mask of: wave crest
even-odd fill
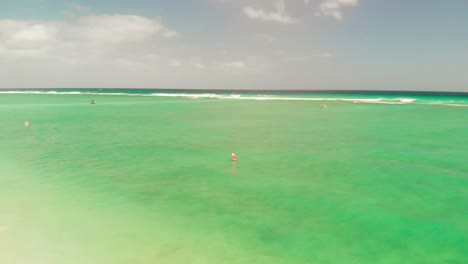
[[[241,100],[270,101],[324,101],[347,102],[358,104],[373,104],[394,105],[419,104],[442,105],[448,106],[463,107],[468,106],[468,102],[463,100],[458,101],[448,100],[442,100],[438,101],[412,98],[355,98],[321,97],[313,97],[306,95],[302,97],[293,97],[282,95],[228,94],[206,93],[169,93],[171,92],[145,93],[119,92],[105,92],[100,90],[94,91],[39,91],[35,90],[21,91],[8,90],[6,91],[0,91],[0,94],[32,94],[37,95],[41,94],[50,95],[81,95],[112,96],[131,96],[154,97],[169,97],[176,98],[199,99]]]

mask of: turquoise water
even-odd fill
[[[468,259],[468,149],[468,98],[444,96],[325,94],[187,94],[150,91],[58,91],[0,92],[0,263],[368,263],[466,263]],[[236,152],[239,160],[234,163],[230,160],[231,152]],[[91,99],[97,99],[97,105],[89,105]],[[24,121],[30,121],[30,127],[24,127]]]

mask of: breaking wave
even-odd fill
[[[371,104],[394,105],[421,104],[461,107],[468,107],[468,98],[464,98],[456,101],[452,100],[444,100],[442,99],[434,101],[434,97],[430,100],[423,98],[409,98],[391,97],[367,98],[337,97],[313,97],[307,94],[298,96],[278,95],[241,94],[198,93],[177,93],[165,92],[151,93],[147,92],[137,93],[131,91],[125,92],[105,92],[100,90],[94,91],[40,91],[34,90],[22,91],[9,90],[5,91],[0,91],[0,94],[31,94],[38,95],[42,94],[47,95],[85,95],[108,96],[130,96],[153,97],[179,98],[196,99],[209,99],[232,100],[244,100],[267,101],[299,101],[348,102],[356,104]]]

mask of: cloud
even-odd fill
[[[168,38],[172,38],[179,37],[180,35],[177,31],[167,30],[166,30],[163,35]]]
[[[322,1],[319,6],[319,11],[315,14],[317,15],[330,16],[336,19],[337,20],[343,20],[343,12],[342,10],[347,7],[354,7],[358,5],[359,4],[359,0],[322,0]]]
[[[174,67],[180,67],[182,64],[183,63],[179,60],[177,59],[173,59],[169,61],[169,66]]]
[[[307,60],[309,58],[306,56],[300,56],[296,57],[287,57],[286,60],[292,62],[302,62]]]
[[[51,52],[64,48],[82,47],[92,45],[119,45],[131,42],[147,42],[159,37],[166,38],[173,38],[179,35],[176,31],[168,29],[158,20],[145,17],[130,15],[88,15],[74,18],[68,21],[45,21],[41,22],[24,20],[0,20],[0,46],[8,50],[29,49],[37,49],[50,48]]]
[[[204,64],[200,62],[192,62],[192,65],[197,69],[202,70],[206,68],[205,64]]]
[[[57,27],[52,27],[49,25],[41,23],[31,23],[23,21],[7,20],[0,20],[0,46],[2,46],[6,49],[40,49],[50,41],[54,39],[57,32]]]
[[[263,42],[267,43],[271,43],[276,41],[278,40],[274,37],[268,34],[262,33],[255,33],[254,35],[255,37]]]
[[[189,61],[190,65],[191,65],[196,69],[200,70],[204,70],[206,67],[206,65],[201,57],[192,57]]]
[[[84,12],[88,13],[92,11],[91,10],[89,7],[81,5],[74,3],[69,2],[65,3],[65,5],[76,11],[80,12]]]
[[[246,67],[246,63],[243,61],[231,61],[223,64],[222,67],[227,70],[240,70],[245,68]]]
[[[137,85],[144,80],[168,80],[168,71],[178,69],[178,63],[169,61],[173,58],[177,58],[181,53],[179,33],[174,29],[164,25],[160,19],[133,15],[80,15],[61,20],[12,20],[0,19],[0,69],[8,69],[9,78],[0,78],[0,87],[29,87],[34,86],[49,87],[104,86],[112,84],[127,86],[132,84]],[[29,76],[23,80],[21,76]],[[155,72],[161,75],[155,76]]]
[[[309,60],[310,59],[325,59],[330,58],[333,56],[332,54],[327,52],[322,52],[324,53],[318,53],[312,54],[308,56],[287,56],[287,55],[283,53],[284,56],[286,56],[285,60],[291,62],[304,62]]]
[[[292,24],[297,23],[297,19],[294,18],[286,14],[286,6],[284,0],[280,0],[274,4],[275,7],[275,11],[266,11],[262,9],[256,9],[249,6],[245,6],[243,10],[244,14],[249,18],[253,20],[258,20],[268,22],[274,22],[282,24]]]
[[[145,16],[110,14],[82,14],[58,20],[12,20],[0,19],[0,88],[61,87],[140,87],[144,88],[167,87],[192,88],[233,87],[242,83],[250,85],[254,82],[260,82],[256,77],[272,71],[274,62],[263,56],[246,45],[222,46],[223,52],[217,52],[211,45],[199,45],[196,39],[187,40],[191,35],[184,36],[175,28],[169,26],[160,19]],[[270,41],[274,38],[266,34],[250,33],[259,38],[256,44],[262,41]],[[257,58],[249,58],[250,53],[256,54]],[[214,73],[218,78],[212,78]]]
[[[136,42],[143,41],[156,36],[161,36],[169,38],[177,36],[177,33],[168,29],[161,23],[157,20],[145,17],[132,15],[96,15],[92,16],[85,16],[77,18],[72,24],[66,25],[66,32],[63,33],[69,39],[77,39],[92,42],[116,43],[131,42]]]
[[[71,2],[65,2],[65,4],[64,5],[69,9],[62,12],[69,17],[73,18],[82,15],[89,15],[94,14],[91,8],[78,4]]]
[[[333,55],[332,54],[327,52],[322,52],[324,53],[317,53],[312,55],[312,57],[317,58],[331,58]]]

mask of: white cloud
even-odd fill
[[[80,12],[84,12],[88,13],[92,11],[91,10],[89,7],[81,5],[75,3],[71,3],[69,2],[65,4],[67,6],[76,11]]]
[[[168,27],[158,19],[141,16],[125,15],[82,15],[60,20],[0,20],[0,74],[4,76],[4,68],[8,70],[8,78],[0,78],[0,87],[154,87],[191,87],[206,88],[210,85],[235,85],[222,82],[234,74],[253,76],[262,70],[260,63],[247,58],[236,60],[229,59],[227,52],[218,54],[208,47],[200,47],[189,42],[183,43],[183,38],[172,39],[180,35],[175,29]],[[219,78],[212,79],[213,70],[219,74]],[[231,56],[244,56],[242,51]],[[183,80],[179,76],[185,76]]]
[[[354,7],[358,5],[359,4],[359,0],[322,0],[321,4],[320,2],[319,11],[315,14],[317,15],[330,16],[336,19],[337,20],[342,20],[343,18],[343,8],[350,7]]]
[[[145,17],[132,15],[96,15],[94,16],[83,16],[74,21],[75,23],[67,26],[66,30],[71,33],[66,37],[73,38],[79,37],[78,38],[93,42],[117,43],[128,42],[136,42],[146,40],[157,35],[161,35],[165,37],[172,37],[176,35],[176,33],[168,29],[157,20]]]
[[[202,70],[206,68],[205,64],[198,62],[193,62],[192,65],[196,68],[200,70]]]
[[[206,64],[204,63],[202,58],[200,57],[192,57],[189,61],[190,64],[195,68],[199,70],[204,70],[206,68]]]
[[[246,63],[243,61],[230,61],[232,62],[227,62],[222,65],[223,68],[227,70],[240,70],[245,68],[246,67]]]
[[[255,33],[254,36],[263,42],[267,43],[271,43],[276,41],[278,40],[274,37],[268,34],[262,33]]]
[[[273,65],[264,58],[257,56],[245,56],[241,59],[218,61],[220,62],[216,63],[217,69],[223,72],[229,76],[237,75],[241,75],[246,78],[265,74],[270,68]]]
[[[0,20],[0,45],[8,50],[27,49],[36,49],[49,48],[53,52],[64,48],[69,49],[73,47],[81,47],[89,45],[118,45],[127,43],[144,42],[149,42],[158,37],[168,38],[172,38],[179,35],[176,31],[168,29],[159,20],[139,16],[127,15],[88,15],[86,16],[77,17],[67,21],[45,21],[41,22],[21,20]]]
[[[27,87],[88,86],[95,87],[113,83],[117,85],[127,86],[132,83],[137,86],[141,82],[168,80],[168,72],[177,70],[182,63],[170,62],[171,58],[177,58],[181,52],[180,40],[173,38],[180,35],[177,31],[164,25],[159,19],[132,15],[83,15],[71,17],[63,20],[10,20],[0,19],[0,69],[8,69],[9,78],[0,78],[0,87]]]
[[[306,56],[300,56],[296,57],[287,57],[286,60],[292,62],[302,62],[307,60],[309,58]]]
[[[173,38],[178,37],[181,35],[178,32],[170,30],[167,30],[163,35],[168,38]]]
[[[172,59],[171,61],[170,59],[169,66],[174,67],[180,67],[182,65],[181,61],[176,59]]]
[[[0,20],[0,45],[2,45],[7,49],[40,49],[50,41],[54,39],[56,34],[57,28],[48,26],[50,25],[39,23],[30,23],[22,21],[8,20]]]
[[[275,7],[275,11],[266,11],[262,9],[256,9],[249,6],[245,6],[243,10],[245,15],[249,18],[253,20],[259,20],[269,22],[274,22],[282,24],[292,24],[297,23],[297,19],[294,18],[286,14],[286,6],[284,0],[280,0],[274,4]]]
[[[283,56],[286,56],[285,60],[291,62],[304,62],[309,60],[310,59],[325,59],[330,58],[333,56],[332,54],[327,52],[322,52],[324,53],[318,53],[312,54],[308,56],[288,56],[284,53],[283,52]]]
[[[312,55],[312,57],[319,58],[331,58],[333,55],[331,53],[325,52],[323,53],[317,53]]]

